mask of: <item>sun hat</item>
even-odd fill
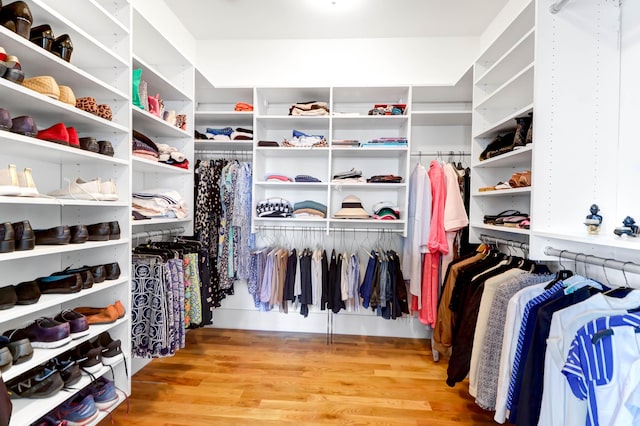
[[[336,212],[334,216],[336,218],[368,219],[370,217],[366,210],[363,207],[360,199],[353,195],[349,195],[343,199],[341,209]]]
[[[50,97],[54,99],[58,100],[60,96],[60,90],[58,85],[53,77],[49,76],[41,76],[25,79],[22,83],[22,85],[30,89]]]

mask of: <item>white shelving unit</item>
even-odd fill
[[[116,153],[111,157],[0,130],[0,146],[5,164],[16,164],[19,170],[30,166],[39,192],[44,194],[67,185],[67,181],[79,178],[89,180],[99,177],[104,180],[114,179],[119,199],[115,202],[46,198],[0,197],[3,222],[29,221],[33,229],[44,229],[61,225],[91,224],[108,221],[118,221],[121,229],[121,239],[72,245],[52,246],[39,245],[33,250],[0,254],[0,286],[6,286],[48,275],[67,268],[118,262],[122,272],[119,279],[98,284],[77,293],[42,295],[36,304],[9,308],[0,314],[0,332],[25,327],[39,317],[53,317],[64,309],[82,306],[105,306],[119,299],[128,311],[131,304],[129,266],[131,262],[129,195],[131,191],[130,144],[130,68],[129,63],[131,39],[130,28],[131,9],[127,1],[75,0],[61,3],[51,0],[32,0],[27,3],[36,21],[33,26],[47,22],[56,34],[69,34],[74,44],[70,64],[5,28],[0,26],[0,44],[10,54],[17,54],[27,77],[50,75],[61,85],[70,86],[77,98],[92,96],[100,103],[110,104],[114,120],[108,121],[5,80],[0,79],[0,98],[12,117],[31,115],[40,130],[61,122],[76,129],[79,137],[93,136],[98,140],[110,140]],[[130,379],[123,365],[130,362],[131,319],[128,315],[113,324],[90,327],[90,335],[53,350],[35,349],[32,360],[10,367],[2,376],[6,382],[89,339],[105,331],[122,342],[123,362],[114,366],[114,377],[117,387],[128,395],[131,391]],[[63,402],[93,379],[85,375],[79,385],[48,398],[35,400],[14,399],[11,425],[21,426],[32,423]],[[99,375],[109,372],[106,367]]]

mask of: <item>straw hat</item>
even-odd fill
[[[59,87],[60,93],[59,101],[71,105],[75,107],[76,103],[76,99],[74,94],[71,88],[67,86],[60,85]]]
[[[57,100],[60,98],[60,89],[54,78],[50,76],[38,76],[40,77],[35,77],[24,80],[22,84],[26,87],[37,92],[45,95]]]
[[[360,199],[353,195],[349,195],[343,199],[341,209],[336,212],[334,216],[336,218],[366,219],[370,217],[366,210],[363,207]]]

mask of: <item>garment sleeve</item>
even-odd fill
[[[566,377],[572,392],[575,396],[581,400],[585,400],[587,397],[587,386],[584,373],[581,362],[581,348],[579,335],[572,341],[566,362],[562,370],[562,372]]]

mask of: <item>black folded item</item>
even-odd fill
[[[403,182],[403,178],[399,176],[396,176],[392,174],[387,174],[389,175],[375,175],[367,179],[368,184],[369,183],[401,183]]]
[[[244,133],[253,134],[253,130],[244,128],[236,128],[235,130],[236,132],[240,132]]]
[[[492,142],[488,144],[484,151],[481,154],[479,158],[482,161],[496,156],[505,153],[505,148],[506,148],[512,145],[515,137],[515,132],[511,132],[504,135],[498,135]]]
[[[269,141],[262,140],[258,141],[258,146],[263,147],[279,147],[280,145],[275,141]]]

